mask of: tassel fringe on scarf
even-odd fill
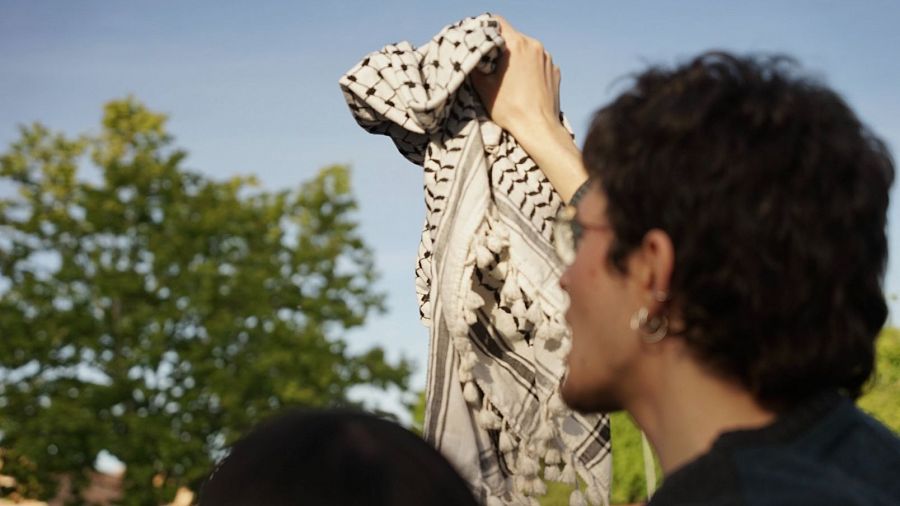
[[[415,272],[421,320],[430,330],[425,437],[451,460],[487,506],[538,504],[536,497],[546,494],[546,479],[574,485],[570,505],[608,505],[610,465],[610,433],[608,417],[576,414],[565,407],[558,394],[570,338],[562,317],[566,298],[557,284],[562,268],[552,246],[552,222],[563,203],[541,171],[515,140],[489,120],[466,77],[473,71],[492,71],[504,44],[496,22],[487,14],[451,24],[419,49],[403,41],[370,54],[340,79],[341,88],[355,119],[367,132],[389,136],[404,156],[424,169],[425,220]]]

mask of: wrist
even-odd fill
[[[538,144],[549,139],[559,139],[563,133],[567,138],[569,135],[559,118],[548,113],[543,113],[530,110],[528,115],[524,114],[509,121],[509,131],[524,147],[527,144]],[[535,149],[540,146],[534,146]]]
[[[546,166],[548,160],[558,159],[561,155],[569,159],[571,151],[577,153],[580,159],[580,153],[571,136],[558,118],[535,117],[528,121],[517,122],[518,128],[509,130],[511,134],[529,155],[534,160],[547,172],[547,169],[554,170]]]
[[[587,178],[587,172],[583,165],[580,151],[569,133],[559,120],[555,119],[551,122],[545,119],[541,121],[532,121],[528,123],[521,123],[519,130],[510,132],[516,140],[537,164],[564,201],[568,202],[575,191]]]

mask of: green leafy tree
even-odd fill
[[[871,414],[895,432],[900,435],[900,328],[894,327],[886,327],[881,333],[876,344],[876,366],[875,373],[871,379],[864,395],[860,398],[858,403],[861,408]]]
[[[68,474],[77,488],[84,485],[98,453],[105,448],[126,463],[124,504],[161,504],[171,500],[178,485],[196,486],[228,444],[262,418],[287,405],[323,406],[348,403],[348,390],[359,384],[405,389],[410,370],[407,362],[389,363],[380,348],[352,355],[340,338],[342,331],[361,325],[372,311],[383,311],[383,296],[371,288],[375,277],[371,252],[359,235],[351,214],[356,207],[346,167],[328,166],[296,190],[270,193],[254,189],[254,179],[237,177],[222,183],[181,168],[187,153],[174,147],[163,117],[130,98],[106,104],[100,135],[68,138],[38,124],[21,128],[21,136],[0,158],[0,362],[0,447],[4,447],[4,472],[19,479],[18,493],[39,498],[55,496],[58,476]],[[77,177],[78,168],[95,166],[100,178]]]

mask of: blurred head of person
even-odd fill
[[[200,493],[200,506],[227,506],[364,505],[368,506],[391,505],[420,505],[473,506],[477,504],[465,482],[438,452],[416,435],[396,424],[365,413],[341,410],[321,411],[296,409],[284,413],[260,425],[233,446],[230,453],[211,474]]]
[[[888,313],[881,285],[887,257],[886,212],[895,169],[887,147],[857,117],[840,96],[817,80],[799,75],[797,65],[787,57],[740,57],[713,51],[675,68],[650,68],[634,78],[629,88],[610,104],[596,112],[583,148],[583,160],[595,185],[578,206],[577,219],[582,226],[574,260],[560,281],[572,299],[567,318],[574,334],[563,396],[570,405],[585,410],[616,410],[639,386],[644,361],[661,342],[678,342],[707,371],[750,392],[760,404],[778,411],[822,390],[837,390],[856,398],[873,371],[874,341]]]

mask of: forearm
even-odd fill
[[[471,76],[472,82],[492,120],[511,133],[540,168],[565,202],[569,202],[572,196],[587,178],[587,172],[583,166],[581,153],[559,120],[559,94],[560,72],[540,42],[517,31],[501,16],[493,16],[499,23],[505,46],[504,52],[498,60],[497,68],[491,75],[474,72]]]
[[[587,179],[588,175],[583,163],[581,153],[566,129],[557,120],[527,123],[511,132],[532,159],[536,162],[563,200],[568,203],[574,193]]]

